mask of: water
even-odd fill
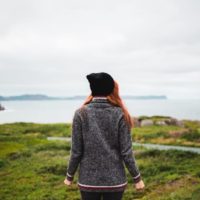
[[[6,101],[0,102],[7,110],[3,111],[0,111],[0,123],[23,122],[48,123],[67,122],[71,123],[73,116],[75,110],[83,104],[83,100],[57,100],[53,101],[49,100],[45,100],[41,101]],[[182,100],[124,100],[125,104],[127,107],[131,115],[136,117],[142,115],[149,115],[147,116],[156,115],[162,115],[175,117],[178,119],[187,119],[200,120],[200,100]]]
[[[54,136],[50,136],[46,138],[48,139],[46,140],[59,140],[64,141],[71,142],[71,137],[58,137]]]
[[[165,150],[169,150],[171,149],[183,151],[188,151],[200,154],[200,148],[196,147],[189,147],[183,146],[167,145],[158,144],[144,143],[138,143],[134,142],[131,144],[138,146],[142,146],[146,148],[150,149],[154,148],[153,149]]]
[[[183,151],[187,151],[196,153],[200,154],[200,148],[196,147],[189,147],[183,146],[167,145],[156,144],[146,143],[139,143],[133,142],[132,145],[135,146],[142,146],[149,149],[167,150],[173,149]],[[47,137],[47,140],[61,140],[71,142],[71,137],[54,137],[50,136],[52,137]]]

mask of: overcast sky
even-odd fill
[[[90,94],[89,84],[85,76],[93,72],[109,72],[120,85],[120,94],[125,95],[167,95],[170,99],[181,98],[200,98],[200,0],[194,0],[99,0],[72,0],[22,0],[0,0],[0,95],[37,94],[35,93],[57,96],[86,95]]]

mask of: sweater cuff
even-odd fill
[[[67,171],[66,175],[66,179],[69,181],[72,181],[74,178],[74,176],[69,174]]]
[[[133,177],[134,184],[135,183],[137,183],[141,180],[141,176],[140,172],[137,176]]]

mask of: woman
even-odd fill
[[[143,189],[144,185],[132,151],[132,146],[131,129],[133,126],[133,122],[128,112],[119,95],[119,88],[117,82],[113,80],[112,76],[104,72],[99,73],[92,73],[86,76],[90,84],[91,94],[86,100],[82,106],[76,110],[73,118],[72,129],[72,142],[69,163],[67,168],[66,177],[64,181],[65,185],[71,185],[76,171],[79,165],[79,175],[77,184],[80,190],[82,200],[100,200],[102,195],[104,200],[121,200],[124,192],[127,186],[127,181],[124,164],[124,162],[132,177],[134,183],[137,190]]]

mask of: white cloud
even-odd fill
[[[200,4],[197,0],[186,1],[182,0],[155,0],[151,1],[145,0],[138,1],[134,0],[116,1],[112,0],[106,1],[79,0],[73,1],[60,0],[56,1],[38,0],[34,1],[18,0],[20,1],[9,0],[1,3],[0,12],[0,87],[1,95],[8,95],[25,93],[40,92],[51,95],[65,95],[65,92],[72,95],[89,93],[89,87],[85,77],[87,73],[104,71],[111,74],[121,85],[121,94],[165,94],[172,98],[200,98],[199,86],[200,70],[200,26],[198,20],[200,16],[199,12]]]

